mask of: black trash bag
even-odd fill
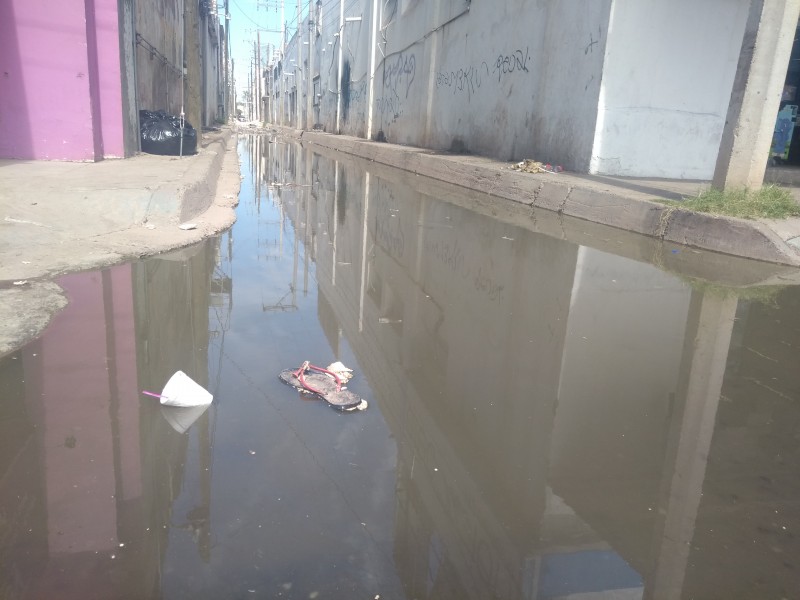
[[[140,110],[140,127],[141,151],[148,153],[162,155],[181,155],[181,130],[179,117],[169,114],[164,111],[156,111]],[[182,154],[186,155],[196,153],[197,143],[197,133],[188,121],[184,120]]]

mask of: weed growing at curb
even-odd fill
[[[736,190],[724,190],[710,189],[703,192],[698,196],[677,201],[663,200],[665,204],[692,211],[750,219],[763,218],[781,219],[800,215],[800,206],[787,189],[773,185],[769,185],[756,190],[744,188]]]

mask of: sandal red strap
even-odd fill
[[[341,380],[336,374],[323,368],[311,365],[309,361],[305,361],[297,371],[293,372],[293,374],[300,382],[304,389],[321,396],[323,395],[321,391],[311,386],[305,381],[304,374],[306,370],[313,370],[327,374],[333,377],[337,385],[337,392],[341,391]]]

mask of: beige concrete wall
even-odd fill
[[[183,62],[181,53],[182,21],[180,12],[182,0],[138,0],[136,4],[136,32],[141,37],[136,47],[136,70],[138,105],[139,109],[156,110],[165,110],[173,114],[179,114],[181,103],[181,86],[180,69]],[[142,40],[153,46],[161,56],[152,52]]]

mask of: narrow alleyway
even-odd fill
[[[418,179],[412,174],[257,134],[242,135],[239,142],[243,178],[236,225],[223,235],[167,255],[60,278],[71,302],[39,338],[0,362],[0,597],[30,600],[50,598],[157,599],[488,599],[791,598],[800,587],[800,452],[796,441],[800,414],[800,288],[756,286],[737,291],[645,260],[647,246],[632,244],[625,232],[567,219],[525,227],[472,208],[466,190]],[[365,411],[343,413],[280,382],[279,372],[307,361],[323,366],[338,360],[355,371],[347,388],[370,405]],[[209,409],[188,419],[140,392],[160,389],[176,370],[183,370],[215,396]],[[567,241],[565,231],[584,231],[586,246]]]

